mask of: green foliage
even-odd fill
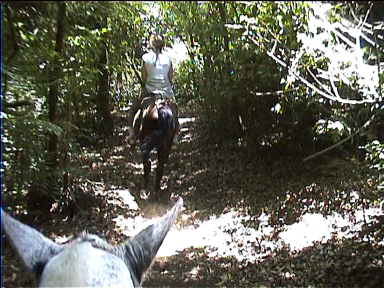
[[[166,27],[172,27],[168,34],[182,39],[187,45],[190,59],[183,64],[179,71],[178,86],[183,87],[187,99],[196,99],[203,102],[203,115],[208,121],[210,135],[218,141],[226,141],[259,144],[267,139],[276,135],[277,117],[271,113],[271,109],[280,102],[280,97],[276,95],[260,95],[256,93],[281,90],[284,77],[283,71],[265,54],[272,46],[271,37],[275,39],[288,48],[294,49],[298,48],[297,33],[305,28],[307,13],[305,4],[294,2],[253,2],[245,3],[191,2],[187,4],[178,2],[163,2],[161,6]]]
[[[6,171],[6,176],[5,187],[7,191],[21,191],[25,184],[29,185],[39,180],[39,175],[44,169],[44,154],[42,150],[45,145],[46,135],[52,132],[59,136],[62,135],[63,130],[58,126],[44,120],[39,120],[34,113],[28,113],[22,116],[15,116],[11,114],[7,114],[4,123],[4,135],[3,141],[5,145],[4,154],[3,158]]]
[[[366,159],[370,164],[370,168],[377,172],[378,178],[378,188],[382,190],[383,188],[384,190],[384,177],[383,179],[384,171],[384,144],[376,140],[369,143],[362,148],[366,151]]]
[[[96,108],[99,76],[99,65],[100,45],[104,42],[108,50],[106,70],[109,76],[108,98],[109,109],[113,109],[118,79],[124,94],[119,100],[119,105],[127,106],[129,101],[139,95],[139,82],[136,76],[141,63],[137,54],[142,38],[149,35],[144,16],[146,12],[142,3],[136,2],[123,3],[79,2],[66,2],[66,14],[64,18],[64,49],[58,61],[60,75],[56,75],[58,88],[57,119],[53,122],[48,121],[47,100],[53,64],[58,55],[55,50],[57,3],[5,3],[4,28],[6,41],[5,78],[4,88],[6,104],[26,102],[33,104],[11,109],[5,113],[6,118],[4,128],[7,144],[4,156],[7,172],[5,176],[6,188],[5,193],[25,191],[33,183],[46,183],[48,178],[53,179],[53,183],[57,183],[58,191],[66,188],[64,176],[69,170],[72,176],[71,163],[68,159],[80,152],[76,140],[82,137],[95,138],[95,133],[100,125]],[[59,138],[58,156],[59,170],[51,175],[47,160],[47,136],[53,134]],[[53,198],[62,198],[57,194]]]

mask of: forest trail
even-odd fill
[[[241,171],[234,169],[233,165],[242,165],[246,159],[241,159],[242,155],[229,150],[230,157],[240,156],[238,159],[218,164],[222,155],[216,151],[213,155],[202,142],[206,141],[196,129],[200,128],[193,117],[180,118],[181,130],[181,140],[179,145],[173,148],[163,181],[162,192],[168,195],[172,194],[182,196],[185,200],[185,210],[167,236],[159,251],[158,256],[144,285],[148,287],[160,285],[166,287],[194,287],[211,286],[229,281],[233,272],[226,270],[229,266],[236,271],[260,261],[277,251],[287,247],[296,253],[316,243],[325,243],[332,238],[352,238],[349,232],[359,230],[366,219],[383,214],[381,208],[357,209],[352,217],[347,218],[337,213],[325,216],[320,213],[303,212],[296,220],[282,225],[278,230],[270,225],[270,215],[262,214],[256,219],[248,214],[235,204],[244,201],[243,195],[237,193],[229,182],[241,176]],[[148,225],[157,220],[157,216],[163,214],[167,206],[159,203],[147,203],[145,199],[136,202],[131,194],[127,202],[122,201],[126,206],[137,208],[138,214],[132,218],[118,217],[115,228],[128,236],[133,235]],[[258,222],[258,229],[246,225],[247,222]],[[143,196],[144,191],[136,188],[133,194]],[[358,201],[359,196],[356,192],[352,197],[352,201]],[[134,167],[141,166],[139,159],[135,158]],[[120,191],[121,199],[127,198],[123,191]],[[256,171],[247,174],[258,177]],[[216,189],[209,190],[213,181]],[[221,172],[226,175],[219,175],[223,179],[216,179]],[[207,164],[207,158],[214,163]],[[214,171],[222,168],[223,172]],[[135,176],[141,177],[140,173]]]
[[[348,232],[357,230],[371,217],[383,214],[378,207],[355,211],[346,218],[336,213],[330,214],[306,210],[295,206],[295,202],[285,198],[284,181],[276,189],[276,176],[294,178],[290,167],[269,169],[270,163],[265,164],[261,159],[242,152],[240,147],[219,147],[209,141],[209,137],[200,131],[201,127],[194,117],[180,118],[181,130],[181,141],[172,151],[165,171],[162,187],[163,198],[161,202],[147,201],[149,192],[142,189],[142,166],[138,154],[127,145],[125,118],[121,119],[114,138],[92,158],[91,162],[87,162],[91,169],[83,191],[90,194],[87,201],[77,201],[77,212],[71,217],[63,215],[51,215],[48,220],[35,216],[35,227],[61,244],[83,230],[101,235],[113,244],[119,243],[157,220],[172,205],[168,200],[169,195],[183,196],[185,208],[165,239],[155,261],[144,282],[143,287],[202,287],[225,286],[248,287],[258,282],[263,288],[295,281],[290,275],[291,256],[311,252],[300,261],[312,263],[314,257],[322,257],[322,243],[329,243],[330,239],[338,239],[355,237]],[[21,273],[22,269],[10,250],[6,249],[5,287],[31,286],[32,278]],[[267,204],[279,198],[284,200],[276,203],[275,211],[279,214],[290,205],[294,205],[292,209],[296,214],[294,219],[281,217],[278,224],[272,217],[276,212],[254,214],[253,203]],[[300,179],[300,168],[295,167],[294,171]],[[351,202],[360,201],[355,193]],[[307,176],[303,181],[313,181]]]

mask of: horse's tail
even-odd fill
[[[148,159],[150,153],[154,148],[159,149],[163,141],[162,141],[167,135],[168,131],[172,130],[176,128],[176,124],[174,116],[170,107],[168,106],[162,106],[158,108],[158,123],[157,128],[153,130],[151,134],[145,138],[141,146],[141,150],[143,154],[145,159]]]

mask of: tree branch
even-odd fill
[[[333,72],[329,72],[330,82],[332,89],[334,93],[335,96],[336,94],[336,98],[341,99],[341,98],[338,92],[337,88],[335,84],[335,79],[334,74]]]
[[[380,110],[384,109],[384,105],[382,105],[377,111],[375,114],[373,114],[369,120],[354,133],[350,135],[346,138],[331,146],[307,157],[303,159],[303,162],[305,162],[323,154],[341,145],[349,140],[355,136],[359,134],[370,125],[375,118],[378,113],[381,112]]]
[[[307,80],[300,75],[295,72],[292,68],[288,68],[288,66],[285,62],[280,59],[271,52],[267,50],[267,55],[271,57],[273,59],[279,64],[288,69],[290,73],[291,73],[308,87],[312,89],[324,97],[330,100],[346,104],[355,104],[372,103],[376,103],[380,101],[378,101],[369,99],[363,100],[351,100],[347,99],[339,98],[326,92],[321,90],[315,86]],[[257,44],[255,40],[251,39],[255,44]]]
[[[321,86],[323,90],[324,90],[329,93],[331,93],[331,91],[322,83],[317,79],[319,78],[315,76],[311,70],[307,67],[306,69],[308,73],[309,73],[319,86]]]
[[[9,103],[4,103],[4,108],[8,109],[9,108],[16,108],[24,106],[30,106],[34,105],[34,103],[28,100],[24,100],[22,101],[17,101]]]

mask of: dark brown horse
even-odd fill
[[[160,185],[164,170],[164,166],[168,160],[174,138],[176,134],[177,126],[176,120],[171,108],[171,104],[168,100],[158,99],[155,103],[151,104],[144,110],[142,124],[142,128],[139,134],[140,149],[143,157],[144,177],[145,187],[147,187],[151,170],[151,164],[150,155],[153,149],[157,150],[157,157],[158,161],[156,170],[155,189],[156,191],[160,190]]]

